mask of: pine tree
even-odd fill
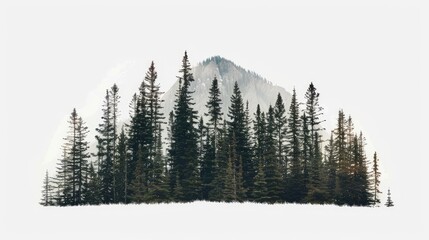
[[[287,170],[288,172],[287,165],[288,165],[287,160],[286,136],[287,132],[287,121],[286,112],[283,100],[279,92],[274,108],[274,120],[275,126],[274,135],[276,142],[276,151],[277,161],[279,162],[283,180],[283,183],[286,183],[287,175]]]
[[[54,204],[53,199],[53,195],[52,190],[53,192],[53,187],[51,183],[51,181],[49,177],[48,171],[46,171],[46,174],[43,182],[42,195],[41,202],[39,203],[43,206],[49,206]]]
[[[306,117],[306,122],[309,130],[308,134],[309,140],[307,144],[308,146],[308,175],[306,180],[307,184],[308,192],[307,201],[314,202],[312,201],[320,202],[324,201],[324,197],[322,197],[323,192],[324,192],[320,175],[321,171],[322,159],[322,155],[320,145],[320,131],[324,129],[319,125],[324,121],[321,120],[322,112],[323,108],[319,106],[319,94],[313,84],[312,82],[309,86],[305,95],[306,103],[306,107],[305,111]]]
[[[66,186],[70,188],[69,194],[66,198],[65,205],[78,205],[83,203],[83,196],[82,196],[84,180],[84,176],[86,175],[87,167],[87,163],[89,156],[87,152],[89,147],[86,138],[88,130],[83,121],[81,117],[79,117],[75,109],[73,109],[69,121],[69,132],[67,137],[65,138],[66,142],[66,148],[70,151],[66,154],[69,156],[66,163]]]
[[[372,204],[375,205],[379,204],[380,202],[379,194],[383,193],[379,190],[380,180],[380,178],[381,174],[379,170],[379,160],[377,156],[377,153],[375,152],[373,157],[372,176],[372,189],[373,193],[372,195],[373,197]]]
[[[388,194],[386,195],[388,195],[386,204],[384,205],[387,207],[393,207],[394,205],[392,199],[391,201],[391,196],[390,189],[388,189]]]
[[[244,186],[243,190],[247,193],[247,199],[252,195],[253,181],[255,174],[252,157],[250,142],[250,136],[248,132],[248,128],[246,120],[246,113],[244,110],[244,106],[243,101],[240,90],[238,86],[237,82],[235,82],[232,96],[231,97],[231,104],[228,110],[228,116],[230,120],[227,122],[228,126],[228,130],[229,140],[231,143],[233,136],[236,140],[236,150],[237,156],[236,160],[242,159],[243,169],[242,167],[243,175]],[[238,162],[235,162],[236,167],[236,171],[240,169],[236,166],[238,166]]]
[[[145,181],[147,185],[148,201],[157,201],[160,199],[154,199],[155,195],[163,194],[161,191],[160,186],[163,180],[163,160],[162,151],[160,153],[158,145],[162,143],[158,141],[162,133],[161,124],[164,118],[161,112],[161,104],[162,100],[160,98],[159,84],[156,82],[157,78],[157,71],[156,73],[154,62],[152,62],[146,74],[144,81],[144,86],[147,92],[146,99],[141,107],[145,109],[147,122],[145,135],[142,137],[146,138],[141,142],[147,149],[147,158],[144,162],[145,174],[146,177]]]
[[[179,184],[183,190],[183,199],[178,200],[189,201],[198,199],[200,195],[200,182],[198,168],[197,128],[195,128],[197,112],[191,108],[194,104],[191,95],[192,93],[189,89],[190,85],[194,80],[186,51],[182,61],[181,75],[178,80],[184,84],[180,84],[177,96],[172,133],[173,145],[170,152],[173,164],[173,176],[176,180],[176,185]],[[177,178],[176,174],[180,175]]]
[[[276,130],[275,121],[274,110],[270,104],[268,112],[267,123],[265,138],[265,172],[265,177],[267,189],[267,201],[271,203],[280,202],[282,198],[282,192],[283,192],[281,171],[281,164],[279,160],[276,155],[277,149],[276,150],[275,128]]]
[[[114,198],[113,187],[113,158],[114,154],[113,143],[113,131],[112,116],[111,97],[110,92],[106,89],[106,94],[102,109],[103,113],[102,118],[102,122],[96,130],[100,134],[95,137],[101,142],[102,147],[99,148],[98,154],[101,158],[100,165],[100,172],[99,172],[101,184],[101,194],[103,203],[112,203]]]
[[[218,86],[218,81],[216,77],[215,77],[212,82],[211,86],[209,90],[209,98],[206,104],[206,107],[208,111],[208,112],[204,115],[208,117],[207,128],[211,137],[212,135],[214,139],[214,143],[217,144],[218,140],[218,136],[221,130],[223,118],[222,115],[221,106],[222,104],[220,96],[220,90]],[[216,149],[217,148],[215,144],[214,149]]]
[[[348,196],[347,194],[348,182],[348,171],[349,166],[347,146],[346,123],[343,111],[340,109],[337,122],[337,127],[334,131],[334,146],[335,152],[334,150],[335,161],[337,164],[336,178],[335,189],[335,202],[340,205],[345,204]]]
[[[221,183],[220,176],[216,180],[216,175],[218,174],[222,175],[219,162],[218,153],[218,148],[219,136],[221,135],[222,127],[221,121],[223,120],[222,116],[221,107],[220,91],[218,85],[218,81],[216,77],[214,77],[209,92],[209,98],[206,107],[208,112],[204,115],[208,117],[206,139],[204,150],[204,156],[202,164],[201,175],[203,187],[202,194],[203,199],[219,201],[221,197]]]
[[[112,201],[116,203],[118,202],[118,194],[116,187],[119,183],[118,184],[118,179],[116,179],[117,175],[115,173],[115,169],[116,171],[118,165],[117,154],[118,156],[117,149],[117,144],[118,136],[117,129],[119,113],[119,109],[118,106],[120,101],[119,90],[118,85],[114,84],[109,91],[110,91],[110,98],[111,102],[110,104],[112,112],[112,133],[111,137],[112,147],[112,179],[113,177],[112,183],[112,187],[113,197]]]
[[[254,127],[254,141],[253,139],[254,146],[253,148],[254,152],[254,156],[253,160],[258,164],[258,169],[259,167],[259,162],[263,162],[262,163],[264,167],[265,162],[264,161],[266,150],[265,139],[266,141],[265,133],[266,135],[266,127],[265,116],[263,112],[262,114],[260,110],[260,106],[258,103],[256,113],[254,114],[255,118],[254,123],[253,121]]]
[[[305,188],[303,181],[301,162],[301,148],[300,137],[301,120],[299,116],[299,104],[297,100],[296,92],[294,88],[293,92],[291,104],[289,111],[288,126],[287,136],[288,148],[289,152],[288,153],[290,164],[290,169],[288,175],[287,186],[286,199],[290,202],[301,202],[304,195],[303,189]]]

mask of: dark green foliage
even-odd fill
[[[221,105],[222,103],[220,97],[220,93],[221,95],[218,85],[218,81],[216,77],[215,77],[212,82],[211,89],[210,87],[209,94],[209,98],[206,105],[208,112],[204,114],[206,115],[204,116],[208,116],[208,121],[207,126],[210,136],[214,136],[215,145],[216,144],[218,140],[218,136],[221,130],[223,118],[222,116]],[[216,150],[216,145],[215,148]]]
[[[220,92],[217,78],[215,77],[212,82],[209,92],[209,98],[206,105],[208,112],[204,115],[208,117],[206,137],[206,141],[204,147],[204,156],[201,165],[202,195],[203,199],[218,201],[221,200],[221,193],[223,178],[224,176],[225,164],[220,163],[218,145],[222,131],[222,119]],[[219,177],[215,178],[218,173]]]
[[[271,203],[280,202],[282,199],[283,188],[282,184],[283,184],[281,172],[282,169],[280,160],[276,157],[277,148],[276,150],[275,128],[276,130],[275,122],[274,109],[270,106],[268,111],[266,132],[265,137],[265,177],[267,189],[267,201]]]
[[[288,166],[286,138],[287,130],[287,122],[286,111],[282,97],[279,92],[274,108],[274,121],[275,127],[274,132],[274,136],[276,144],[276,152],[277,160],[280,165],[280,171],[282,175],[283,181],[283,185],[285,185],[287,178]],[[284,196],[281,197],[284,199]]]
[[[84,186],[85,176],[87,171],[89,154],[88,155],[87,151],[89,147],[86,138],[88,130],[83,121],[81,117],[80,118],[74,108],[69,120],[69,134],[66,139],[67,156],[66,167],[66,181],[65,185],[66,191],[65,201],[64,203],[68,205],[78,205],[83,203],[83,196]]]
[[[200,179],[198,169],[198,165],[197,130],[194,125],[196,124],[197,114],[192,108],[193,100],[191,96],[192,92],[189,90],[190,84],[194,81],[186,51],[182,61],[182,68],[180,71],[181,75],[178,80],[182,83],[179,87],[175,109],[174,119],[172,127],[172,145],[170,151],[173,172],[172,173],[175,180],[176,178],[176,186],[181,186],[183,193],[183,199],[179,199],[177,200],[190,201],[197,200],[200,196]]]
[[[336,173],[335,194],[335,202],[340,205],[345,204],[348,196],[347,191],[348,191],[349,165],[347,148],[347,144],[346,127],[345,129],[346,122],[343,111],[340,109],[337,122],[337,127],[334,131],[334,142],[335,156],[337,164],[338,164]]]
[[[324,129],[319,125],[323,122],[321,119],[323,108],[319,106],[319,94],[313,84],[312,82],[309,86],[305,95],[306,102],[305,117],[305,121],[309,132],[304,133],[308,138],[304,143],[305,147],[308,152],[306,153],[308,173],[305,177],[304,176],[307,188],[307,201],[322,203],[326,198],[322,196],[325,192],[321,177],[322,155],[320,144],[320,131]]]
[[[287,140],[289,146],[288,150],[289,150],[288,154],[290,165],[290,169],[288,173],[286,195],[286,200],[290,202],[301,202],[304,196],[304,190],[305,188],[303,179],[302,166],[301,162],[302,158],[301,153],[300,133],[301,125],[301,120],[299,116],[299,105],[297,100],[295,88],[292,97],[291,106],[290,106],[288,123]]]
[[[227,122],[228,126],[228,133],[230,143],[235,137],[235,148],[237,156],[235,160],[236,170],[236,174],[238,174],[238,171],[242,171],[243,175],[243,192],[246,192],[248,198],[251,198],[252,195],[253,181],[255,174],[255,169],[253,165],[252,155],[250,142],[249,123],[247,118],[246,120],[246,113],[244,109],[244,105],[240,90],[238,86],[237,82],[235,82],[233,91],[233,95],[231,97],[231,105],[228,110],[228,116],[230,120]],[[242,169],[238,167],[238,159],[241,159],[242,163]]]
[[[106,89],[106,95],[103,106],[103,111],[102,122],[96,130],[100,134],[96,136],[96,137],[100,144],[98,156],[101,158],[100,165],[100,173],[102,202],[105,203],[112,203],[114,199],[113,184],[113,164],[114,150],[113,146],[114,142],[114,133],[112,117],[111,97],[110,92]]]
[[[254,145],[253,149],[254,151],[254,157],[253,159],[259,169],[259,162],[263,162],[262,163],[264,167],[264,161],[266,149],[265,141],[266,139],[265,135],[266,131],[265,113],[261,113],[259,104],[258,103],[257,108],[255,115],[255,119],[253,123],[254,127],[253,131],[254,133],[254,141],[253,139]]]

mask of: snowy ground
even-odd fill
[[[238,203],[227,204],[223,203],[195,202],[186,204],[127,205],[68,207],[64,208],[54,207],[42,207],[34,206],[26,211],[20,211],[6,219],[2,219],[2,229],[1,234],[6,234],[7,238],[2,239],[139,239],[317,239],[389,239],[424,239],[423,219],[415,219],[419,215],[399,207],[389,208],[384,207],[370,208],[288,204],[282,205],[274,205],[247,203],[242,204]]]

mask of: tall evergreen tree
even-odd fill
[[[275,126],[274,135],[276,142],[276,153],[277,159],[280,165],[282,175],[284,182],[286,182],[287,176],[287,158],[286,154],[287,154],[286,142],[287,126],[287,122],[286,111],[284,102],[279,92],[274,108],[274,122]]]
[[[291,104],[289,111],[288,126],[287,136],[288,148],[289,152],[288,153],[290,164],[290,169],[288,175],[287,186],[286,199],[290,202],[301,202],[304,196],[303,188],[305,188],[303,180],[303,176],[301,162],[302,157],[301,154],[300,132],[301,124],[301,120],[299,116],[299,104],[297,100],[296,92],[294,88],[293,92]]]
[[[200,198],[200,181],[198,169],[197,129],[193,126],[197,123],[197,112],[192,107],[194,104],[190,89],[190,85],[194,80],[191,71],[191,67],[188,58],[186,51],[182,61],[181,75],[178,80],[183,83],[179,88],[176,101],[172,135],[173,141],[173,145],[170,152],[173,164],[173,176],[180,185],[183,190],[183,199],[179,199],[177,200],[190,201]],[[175,177],[177,173],[179,177]]]
[[[236,148],[237,156],[236,160],[241,159],[243,166],[242,172],[243,172],[244,190],[247,194],[248,199],[252,195],[253,181],[255,174],[255,169],[253,165],[249,133],[246,131],[249,129],[246,125],[246,115],[240,89],[239,88],[237,82],[235,82],[232,96],[231,97],[231,104],[228,110],[228,116],[230,120],[227,122],[228,126],[229,141],[232,142],[233,135],[236,140]],[[236,167],[236,171],[239,170],[238,166],[238,162],[235,162]]]
[[[348,196],[347,190],[348,184],[348,178],[349,178],[348,174],[349,170],[348,171],[349,166],[347,146],[346,122],[344,114],[342,110],[340,110],[338,115],[337,126],[334,132],[335,162],[337,163],[336,180],[335,187],[336,203],[341,205],[347,203],[346,201]]]
[[[323,191],[322,188],[323,188],[320,174],[321,172],[322,159],[322,155],[320,145],[320,131],[324,129],[319,125],[324,121],[321,120],[322,112],[323,108],[319,106],[319,94],[313,84],[312,82],[309,86],[305,95],[306,103],[306,107],[305,111],[309,133],[308,152],[308,175],[307,184],[308,192],[307,201],[313,201],[313,199],[319,202],[321,201],[320,197],[323,197],[320,195]],[[314,199],[316,193],[319,199]]]
[[[382,193],[379,188],[380,182],[380,178],[381,174],[379,168],[379,160],[376,152],[375,152],[373,157],[372,176],[372,187],[373,195],[372,193],[373,198],[372,202],[375,206],[376,205],[380,203],[379,193],[380,195]]]
[[[114,128],[113,130],[112,118],[111,95],[107,89],[105,99],[103,105],[103,109],[102,122],[96,130],[100,134],[95,137],[101,142],[102,147],[99,147],[98,155],[101,159],[100,166],[100,172],[99,172],[101,184],[101,194],[103,203],[112,203],[114,198],[113,187],[113,160],[114,152],[113,143],[114,141],[113,136]]]
[[[146,134],[142,137],[144,137],[141,142],[146,149],[147,157],[144,162],[145,174],[146,178],[145,181],[147,185],[148,201],[154,201],[154,195],[164,195],[160,191],[163,175],[163,168],[164,162],[162,154],[162,148],[160,153],[158,144],[163,144],[158,140],[162,133],[161,123],[163,123],[164,117],[160,110],[162,109],[160,95],[159,84],[156,82],[157,78],[157,73],[155,69],[154,62],[152,62],[147,72],[144,80],[145,84],[144,85],[146,89],[146,100],[141,107],[147,109],[143,112],[146,112]]]
[[[276,127],[275,124],[275,115],[274,110],[270,104],[267,117],[267,124],[265,138],[265,174],[265,178],[267,185],[267,201],[271,203],[280,202],[282,198],[283,189],[282,182],[281,167],[281,163],[277,157],[276,141],[275,132]]]
[[[78,115],[75,108],[73,109],[69,121],[69,129],[68,136],[65,138],[66,142],[66,148],[68,151],[67,156],[68,156],[66,164],[66,186],[70,189],[69,194],[65,199],[68,200],[63,204],[70,205],[78,205],[83,203],[83,199],[82,195],[83,189],[84,179],[87,169],[87,163],[89,156],[87,152],[88,148],[88,142],[86,141],[86,137],[88,133],[88,130],[83,121]]]
[[[221,172],[218,155],[218,144],[222,129],[222,124],[223,116],[222,118],[220,91],[218,85],[218,81],[216,77],[214,77],[209,92],[209,98],[206,104],[206,107],[208,111],[205,115],[208,119],[207,126],[206,141],[201,171],[202,185],[202,195],[203,199],[214,200],[220,200],[221,196],[221,182],[220,178],[216,179],[216,174],[222,174]]]
[[[209,98],[206,104],[206,107],[208,111],[208,112],[204,115],[208,117],[207,127],[209,132],[209,135],[214,137],[214,143],[217,144],[218,140],[218,136],[220,132],[222,129],[222,124],[221,124],[223,120],[221,108],[222,102],[221,103],[220,93],[221,95],[220,90],[218,86],[218,81],[216,77],[214,77],[211,86],[209,90]],[[214,147],[216,150],[216,145]]]
[[[266,165],[265,164],[264,159],[265,159],[266,147],[265,143],[266,137],[265,138],[266,130],[265,114],[261,112],[260,107],[258,103],[256,113],[254,114],[255,118],[253,123],[254,127],[253,131],[254,133],[254,141],[253,139],[254,147],[253,146],[254,154],[254,158],[255,163],[258,163],[258,169],[259,167],[259,162],[262,162],[262,166]]]
[[[116,187],[119,183],[118,184],[118,179],[116,179],[117,175],[114,172],[117,167],[118,164],[117,155],[118,157],[117,148],[118,135],[117,130],[118,126],[119,108],[118,106],[120,101],[119,90],[118,86],[115,83],[110,89],[110,96],[111,104],[110,102],[111,109],[112,119],[112,133],[111,137],[112,147],[112,169],[113,175],[112,173],[113,181],[112,179],[113,202],[118,202],[118,194]]]

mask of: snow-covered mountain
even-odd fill
[[[198,115],[203,116],[207,110],[205,106],[207,102],[211,83],[215,76],[218,78],[220,91],[221,91],[222,107],[225,117],[230,105],[230,98],[233,92],[234,83],[236,80],[241,91],[244,102],[248,101],[250,113],[252,118],[258,104],[260,104],[261,110],[266,112],[270,104],[274,105],[279,92],[285,103],[286,110],[288,109],[291,101],[291,94],[283,88],[273,84],[254,72],[245,69],[226,59],[219,56],[215,56],[207,59],[200,63],[192,69],[195,81],[191,83],[190,90],[194,92],[193,96],[195,104],[194,108],[198,111]],[[168,116],[168,112],[173,111],[175,96],[179,84],[177,79],[176,83],[161,97],[164,101],[164,109],[163,107],[164,116]]]

